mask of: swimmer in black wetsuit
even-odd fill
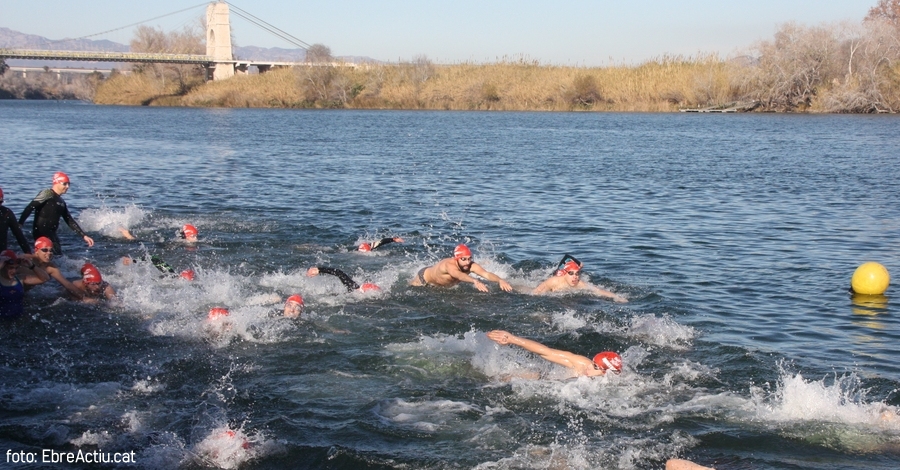
[[[146,255],[146,254],[137,259],[135,259],[129,256],[122,257],[122,261],[123,265],[128,265],[136,263],[140,261],[150,261],[153,266],[165,276],[175,277],[179,276],[187,280],[193,281],[195,273],[190,268],[179,273],[159,256],[157,255]]]
[[[2,205],[4,201],[4,195],[1,187],[0,189],[0,250],[7,249],[8,242],[7,233],[11,231],[22,249],[23,253],[30,254],[31,250],[30,246],[22,231],[20,226],[17,222],[14,213],[8,208]]]
[[[44,236],[50,239],[53,243],[54,254],[61,256],[62,252],[57,233],[59,225],[59,219],[63,218],[71,229],[84,239],[90,248],[94,245],[94,240],[85,233],[70,214],[66,204],[61,195],[68,191],[70,183],[68,176],[62,172],[58,172],[53,175],[52,187],[41,191],[23,211],[18,221],[21,227],[34,210],[35,214],[33,224],[33,235],[34,239]]]
[[[373,251],[377,249],[390,243],[403,243],[403,239],[399,237],[386,237],[371,244],[366,242],[359,245],[358,251],[363,252],[368,252]]]
[[[322,274],[327,274],[336,276],[342,283],[346,287],[348,292],[352,292],[356,290],[363,292],[380,289],[377,285],[370,283],[365,283],[361,285],[357,283],[348,275],[344,272],[338,269],[322,266],[317,267],[312,267],[308,269],[307,276],[314,277],[321,273]]]

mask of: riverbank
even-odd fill
[[[670,112],[686,107],[710,106],[737,100],[741,94],[741,65],[711,57],[694,60],[667,58],[637,66],[618,66],[598,68],[553,66],[524,61],[476,64],[436,65],[423,61],[401,64],[334,67],[299,66],[259,75],[237,76],[228,80],[204,83],[200,81],[186,84],[171,80],[155,80],[145,75],[115,76],[99,86],[94,101],[99,104],[211,107],[393,109],[455,110],[564,111],[625,111]]]

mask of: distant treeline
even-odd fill
[[[202,69],[168,65],[146,66],[130,75],[118,75],[97,83],[93,100],[99,104],[160,105],[210,107],[269,107],[378,109],[605,111],[671,111],[688,108],[720,107],[738,103],[758,111],[852,113],[900,112],[900,0],[880,0],[862,23],[803,26],[791,23],[782,25],[772,40],[759,42],[745,57],[726,59],[715,56],[682,57],[669,55],[635,66],[578,67],[549,65],[522,58],[502,60],[496,63],[436,65],[423,56],[404,63],[332,66],[329,48],[315,44],[308,54],[309,63],[260,75],[238,76],[232,79],[206,83]],[[170,37],[147,28],[132,44],[132,50],[159,51],[152,48],[161,44],[170,53],[178,43],[195,50],[203,44],[183,33]]]

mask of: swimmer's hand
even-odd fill
[[[487,337],[501,345],[508,345],[512,336],[509,332],[502,330],[494,330],[487,333]]]
[[[498,281],[499,285],[503,291],[508,292],[512,292],[513,290],[512,286],[506,281],[502,279]]]

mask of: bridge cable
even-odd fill
[[[238,7],[231,2],[224,2],[234,9],[237,15],[264,29],[296,46],[307,49],[311,46],[307,43],[294,36]]]
[[[70,38],[54,41],[49,41],[49,43],[70,41],[84,39],[117,31],[141,24],[158,19],[173,15],[203,6],[208,5],[208,1],[200,4],[177,11],[145,20],[125,26],[106,31],[85,36],[76,38]]]

